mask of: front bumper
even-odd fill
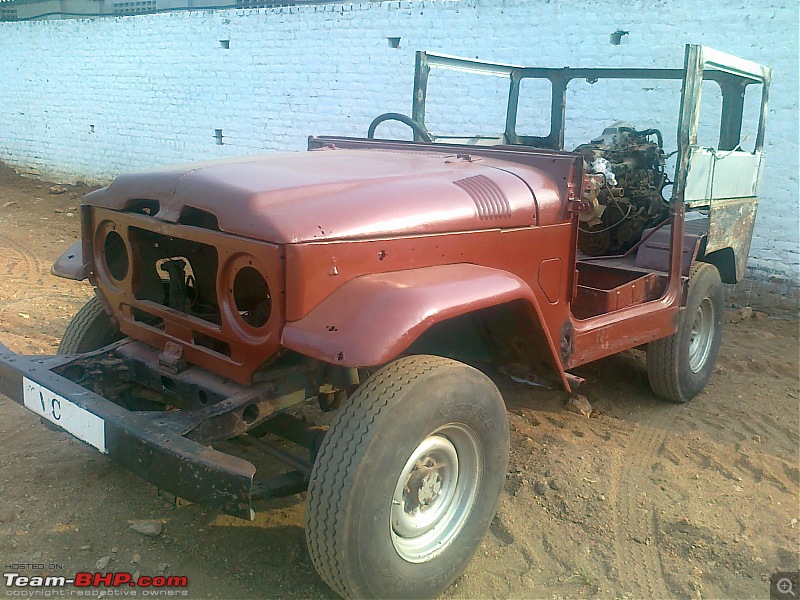
[[[42,412],[32,405],[31,391],[39,394],[43,389],[42,406],[58,406],[58,410],[45,418],[61,429],[88,443],[128,470],[161,489],[193,502],[209,505],[231,515],[250,520],[254,515],[251,505],[252,499],[287,495],[301,491],[308,485],[301,473],[288,473],[275,484],[267,488],[253,481],[257,469],[252,463],[183,437],[183,432],[163,413],[130,411],[66,378],[53,370],[70,362],[71,356],[19,356],[0,343],[0,392],[42,417]],[[91,435],[86,435],[78,429],[89,427],[86,423],[75,425],[76,420],[91,421]],[[58,420],[68,412],[76,416],[69,422]]]

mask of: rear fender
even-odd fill
[[[349,367],[368,367],[385,364],[402,353],[432,325],[463,314],[515,301],[522,301],[531,308],[539,322],[553,363],[565,388],[569,388],[553,339],[544,324],[538,301],[527,284],[512,273],[473,264],[456,264],[361,276],[342,285],[302,319],[285,324],[282,341],[284,347],[329,363]]]

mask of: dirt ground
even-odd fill
[[[721,355],[709,387],[688,406],[661,402],[648,388],[643,352],[633,351],[595,363],[576,372],[588,380],[581,391],[600,414],[592,418],[564,411],[565,394],[539,391],[507,380],[496,381],[507,400],[513,440],[509,474],[497,518],[465,574],[443,595],[447,598],[766,598],[770,574],[779,570],[800,570],[800,442],[798,321],[785,311],[744,313],[729,310]],[[31,412],[0,396],[0,560],[4,563],[55,563],[48,573],[70,575],[82,570],[107,570],[188,576],[191,598],[325,598],[334,596],[315,573],[306,550],[303,528],[304,495],[259,504],[256,520],[247,523],[196,505],[174,506],[150,486],[68,435],[47,430]],[[49,276],[50,263],[78,236],[77,204],[86,187],[51,188],[51,184],[22,178],[0,165],[0,340],[19,353],[53,353],[70,318],[92,293],[87,285]],[[155,519],[165,524],[162,535],[150,538],[130,529],[132,522]]]

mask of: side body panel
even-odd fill
[[[528,302],[539,320],[544,319],[537,297],[526,283],[510,273],[478,265],[455,264],[362,276],[354,279],[339,288],[302,319],[285,325],[282,342],[285,347],[330,363],[351,367],[373,366],[385,363],[399,355],[432,324],[470,312],[518,300]],[[557,357],[556,347],[549,330],[543,329],[551,357]],[[562,383],[568,385],[559,361],[555,359]]]
[[[561,372],[556,334],[569,319],[569,306],[574,278],[574,260],[566,260],[575,253],[574,225],[569,222],[554,226],[456,233],[447,235],[350,242],[324,242],[287,246],[286,319],[282,342],[287,347],[329,362],[351,366],[371,366],[386,362],[403,351],[430,325],[460,314],[517,300],[524,301],[544,330],[550,362]]]
[[[758,201],[757,196],[762,166],[762,153],[759,149],[751,153],[739,150],[721,151],[696,146],[691,148],[689,160],[685,196],[688,207],[705,209],[710,217],[705,254],[732,252],[733,258],[730,265],[719,265],[723,281],[730,284],[738,283],[744,277],[753,231]]]
[[[744,276],[756,215],[758,190],[763,168],[763,148],[771,78],[770,68],[704,47],[687,45],[681,119],[679,126],[679,157],[674,194],[690,208],[707,210],[710,220],[705,251],[711,262],[717,265],[725,283],[738,283]],[[713,73],[723,95],[718,148],[707,148],[698,145],[698,126],[701,110],[702,89],[701,80]],[[759,118],[753,151],[741,150],[745,93],[750,85],[761,91]]]

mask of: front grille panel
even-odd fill
[[[133,284],[134,295],[138,299],[157,303],[185,313],[219,326],[222,321],[217,293],[218,253],[214,246],[169,236],[131,226],[128,231],[137,266]],[[176,266],[182,265],[183,269],[166,267],[171,263]],[[179,288],[184,289],[184,295],[180,293]]]
[[[203,228],[162,222],[148,215],[118,212],[100,208],[92,208],[92,221],[94,234],[92,242],[95,261],[93,281],[114,310],[124,334],[162,349],[169,340],[180,345],[185,359],[239,383],[249,383],[255,370],[279,351],[280,333],[284,318],[282,248],[276,245],[242,238]]]

